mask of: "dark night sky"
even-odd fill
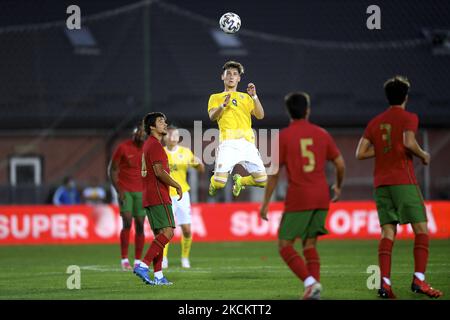
[[[416,38],[421,35],[421,27],[429,27],[450,28],[450,0],[379,0],[375,3],[380,6],[382,11],[382,29],[375,33],[368,33],[365,24],[367,18],[366,9],[369,5],[373,4],[373,0],[282,0],[229,0],[225,1],[207,0],[162,0],[218,21],[221,14],[229,11],[237,13],[242,17],[242,28],[300,38],[324,40],[392,40],[410,38]],[[67,5],[74,4],[81,6],[82,16],[96,13],[134,3],[139,0],[0,0],[0,26],[16,25],[61,20],[65,20],[67,16],[66,11]],[[348,34],[358,37],[357,39],[345,39]]]

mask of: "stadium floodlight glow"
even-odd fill
[[[424,29],[423,32],[425,36],[432,46],[432,53],[436,55],[450,55],[450,30],[440,29]]]
[[[76,29],[73,30],[65,29],[65,33],[70,42],[75,49],[75,53],[79,54],[96,55],[100,54],[100,49],[98,48],[97,43],[94,37],[89,28],[85,26],[78,30]]]
[[[223,32],[213,28],[210,32],[212,37],[214,41],[220,49],[220,54],[227,56],[232,55],[239,56],[243,56],[248,54],[247,50],[243,47],[243,43],[237,35],[231,37]]]

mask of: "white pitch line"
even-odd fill
[[[192,273],[215,273],[219,272],[234,273],[238,273],[253,272],[257,270],[269,273],[278,273],[281,271],[288,271],[289,269],[284,266],[258,266],[236,267],[223,266],[214,268],[210,267],[194,267],[188,270],[180,267],[169,268],[163,271],[169,273],[175,272]],[[122,272],[127,273],[118,268],[111,268],[110,266],[98,265],[91,265],[89,266],[81,266],[80,269],[83,270],[101,272]],[[322,274],[331,274],[337,276],[343,274],[367,274],[367,271],[352,271],[342,270],[336,271],[332,270],[328,270],[327,271],[328,267],[324,267],[321,271]],[[450,272],[431,271],[427,274],[449,274]],[[413,272],[403,272],[395,272],[395,274],[410,274]]]

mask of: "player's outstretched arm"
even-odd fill
[[[255,108],[253,109],[252,114],[259,120],[263,119],[264,117],[264,110],[262,105],[256,93],[256,88],[254,84],[253,83],[249,83],[247,89],[247,93],[251,96],[254,101],[255,104]]]
[[[340,155],[332,161],[335,167],[336,175],[336,181],[332,188],[333,188],[334,194],[333,199],[332,197],[332,202],[336,202],[338,201],[340,197],[344,179],[345,173],[345,163],[344,158]]]
[[[200,173],[204,173],[205,171],[205,167],[204,165],[198,157],[194,157],[193,165],[192,166]]]
[[[262,206],[260,210],[260,217],[264,220],[268,221],[267,215],[268,211],[268,207],[273,193],[277,185],[278,180],[279,176],[279,170],[277,173],[273,175],[269,175],[268,178],[267,184],[265,188],[265,192],[263,201]]]
[[[405,131],[404,134],[404,145],[406,149],[407,149],[416,156],[421,159],[424,165],[428,165],[430,162],[430,154],[422,149],[418,143],[415,137],[415,133],[412,131]]]
[[[153,165],[154,173],[155,171],[155,176],[165,184],[172,187],[176,189],[179,196],[179,200],[181,200],[182,196],[181,187],[164,169],[161,163],[156,163]]]
[[[363,137],[362,137],[359,142],[357,148],[355,156],[359,160],[369,159],[370,158],[375,157],[375,151],[373,146],[369,140]]]

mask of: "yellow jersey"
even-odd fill
[[[254,133],[252,129],[252,112],[255,106],[254,100],[246,93],[239,92],[224,92],[213,94],[210,96],[208,104],[208,112],[212,109],[220,106],[224,102],[226,94],[230,94],[230,100],[223,113],[218,120],[218,125],[220,132],[220,141],[244,138],[253,144],[255,141]]]
[[[167,155],[170,171],[170,176],[181,186],[183,193],[189,191],[190,187],[187,181],[187,172],[189,167],[194,167],[196,164],[194,155],[190,149],[177,145],[174,151],[169,151],[167,147],[163,147]],[[177,194],[176,189],[170,186],[170,196],[176,196]]]

